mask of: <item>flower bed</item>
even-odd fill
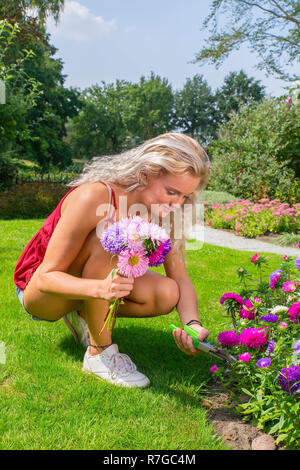
[[[214,204],[204,203],[205,211],[205,223],[214,228],[233,229],[241,236],[253,238],[266,233],[284,233],[282,232],[297,233],[300,229],[300,203],[291,206],[287,203],[281,203],[279,199],[270,200],[266,199],[260,199],[258,203],[254,203],[248,200],[239,199],[238,201],[231,201],[225,204]]]
[[[270,274],[267,280],[263,279],[264,267],[268,262],[264,256],[255,253],[250,262],[258,269],[259,279],[255,280],[253,275],[243,267],[236,269],[243,287],[239,293],[228,292],[221,297],[220,302],[231,317],[232,323],[230,330],[219,332],[218,341],[222,347],[237,359],[230,365],[223,363],[213,365],[210,370],[219,378],[233,399],[238,401],[242,393],[247,399],[237,405],[237,411],[250,417],[253,423],[260,429],[274,436],[277,444],[282,443],[286,448],[295,449],[299,442],[300,352],[299,326],[300,320],[300,256],[295,261],[292,257],[284,256],[278,270]]]

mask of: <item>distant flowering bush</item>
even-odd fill
[[[235,230],[236,234],[242,236],[251,238],[268,233],[280,233],[284,232],[295,233],[300,230],[300,204],[298,203],[290,206],[288,203],[281,203],[279,199],[270,200],[266,198],[262,198],[256,203],[246,200],[240,199],[237,201],[231,201],[225,204],[205,204],[205,223],[213,228],[230,229]],[[251,262],[254,262],[257,254],[254,254]],[[300,257],[297,262],[300,266]]]
[[[231,327],[219,333],[217,338],[222,348],[226,349],[238,360],[230,364],[218,364],[213,375],[220,379],[234,399],[238,400],[241,392],[248,397],[248,401],[242,400],[237,407],[239,412],[251,416],[258,428],[276,436],[276,444],[283,442],[286,448],[295,448],[299,438],[297,425],[300,408],[300,341],[299,334],[300,312],[300,269],[292,257],[284,256],[278,269],[268,275],[265,270],[269,260],[256,252],[250,259],[252,266],[258,269],[259,278],[255,278],[246,268],[240,267],[236,270],[243,287],[237,292],[227,292],[222,295],[220,302],[231,320]]]

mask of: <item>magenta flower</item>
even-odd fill
[[[260,255],[257,253],[254,255],[253,256],[251,260],[252,263],[256,263],[254,262],[258,259]]]
[[[210,367],[210,369],[209,369],[211,373],[215,373],[219,370],[218,369],[217,365],[212,365],[214,366]]]
[[[240,333],[239,339],[241,344],[245,345],[248,349],[249,347],[254,348],[259,348],[263,346],[267,343],[268,339],[267,335],[266,334],[265,328],[259,328],[261,329],[253,328],[249,328],[244,330]]]
[[[246,300],[240,310],[239,317],[251,320],[253,320],[255,316],[255,310],[254,306],[250,300]],[[244,308],[245,307],[247,308]]]
[[[239,344],[239,338],[235,330],[233,331],[227,331],[221,332],[218,336],[218,341],[222,344],[230,347],[231,348],[236,345]]]
[[[289,281],[285,282],[282,286],[282,289],[287,292],[294,292],[296,290],[296,286],[294,282],[295,281]]]
[[[299,323],[300,313],[300,302],[297,302],[291,306],[288,310],[289,316],[290,321],[294,323]]]
[[[250,353],[246,352],[238,356],[238,359],[243,362],[249,362],[251,358],[251,357]]]
[[[222,296],[220,300],[220,304],[223,304],[226,299],[232,299],[236,300],[239,304],[243,305],[244,303],[244,299],[242,297],[235,293],[230,293],[228,292]]]

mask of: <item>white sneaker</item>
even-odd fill
[[[89,343],[89,336],[88,327],[86,322],[79,314],[76,310],[69,313],[63,317],[63,321],[72,334],[76,341],[86,348],[88,347]]]
[[[84,357],[82,370],[90,372],[96,375],[97,377],[119,386],[130,387],[137,387],[144,388],[150,385],[149,379],[143,374],[137,371],[136,366],[126,354],[120,353],[117,344],[112,344],[101,353],[94,356],[89,354],[89,349],[88,347]]]

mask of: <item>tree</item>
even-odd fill
[[[298,77],[287,73],[286,66],[290,66],[299,60],[300,54],[300,0],[213,0],[210,13],[204,22],[204,30],[212,26],[207,43],[196,56],[195,61],[202,63],[207,62],[215,64],[218,68],[232,51],[247,43],[251,50],[257,53],[260,59],[257,68],[266,70],[267,74],[273,74],[283,79],[294,80]],[[229,18],[229,22],[224,24],[223,28],[219,26],[219,17]]]
[[[205,143],[210,137],[214,136],[216,127],[215,116],[215,100],[210,88],[202,75],[197,74],[192,79],[188,78],[182,89],[175,93],[175,115],[174,122],[175,126],[194,137],[199,136]]]
[[[150,76],[147,80],[143,75],[140,79],[138,83],[128,85],[123,111],[123,118],[129,135],[133,137],[138,137],[141,142],[171,130],[172,126],[174,96],[171,86],[166,78],[162,78],[152,72]]]
[[[80,113],[72,119],[69,120],[68,127],[68,136],[74,155],[83,158],[89,158],[98,154],[108,154],[120,151],[127,136],[127,130],[124,124],[122,114],[124,95],[128,86],[127,82],[117,80],[116,84],[106,84],[103,80],[100,85],[97,84],[84,90],[81,97],[83,104]]]
[[[249,105],[254,102],[260,102],[263,98],[265,93],[264,92],[265,87],[261,85],[259,81],[248,77],[242,70],[238,73],[236,72],[232,72],[225,77],[223,85],[217,90],[215,94],[217,113],[217,117],[218,123],[222,123],[228,120],[232,112],[238,112],[242,105]]]
[[[47,45],[41,42],[37,42],[33,40],[31,44],[31,48],[35,55],[35,61],[30,61],[26,60],[24,64],[24,69],[27,75],[38,81],[43,92],[36,100],[36,106],[28,110],[26,117],[32,138],[23,143],[19,140],[16,142],[20,149],[20,155],[38,163],[44,170],[52,165],[60,168],[64,168],[72,163],[72,155],[71,148],[65,140],[67,135],[66,126],[67,119],[76,116],[81,108],[80,93],[78,90],[72,88],[68,89],[64,88],[65,75],[62,74],[63,64],[61,59],[54,59],[53,57],[57,50],[54,46]]]

